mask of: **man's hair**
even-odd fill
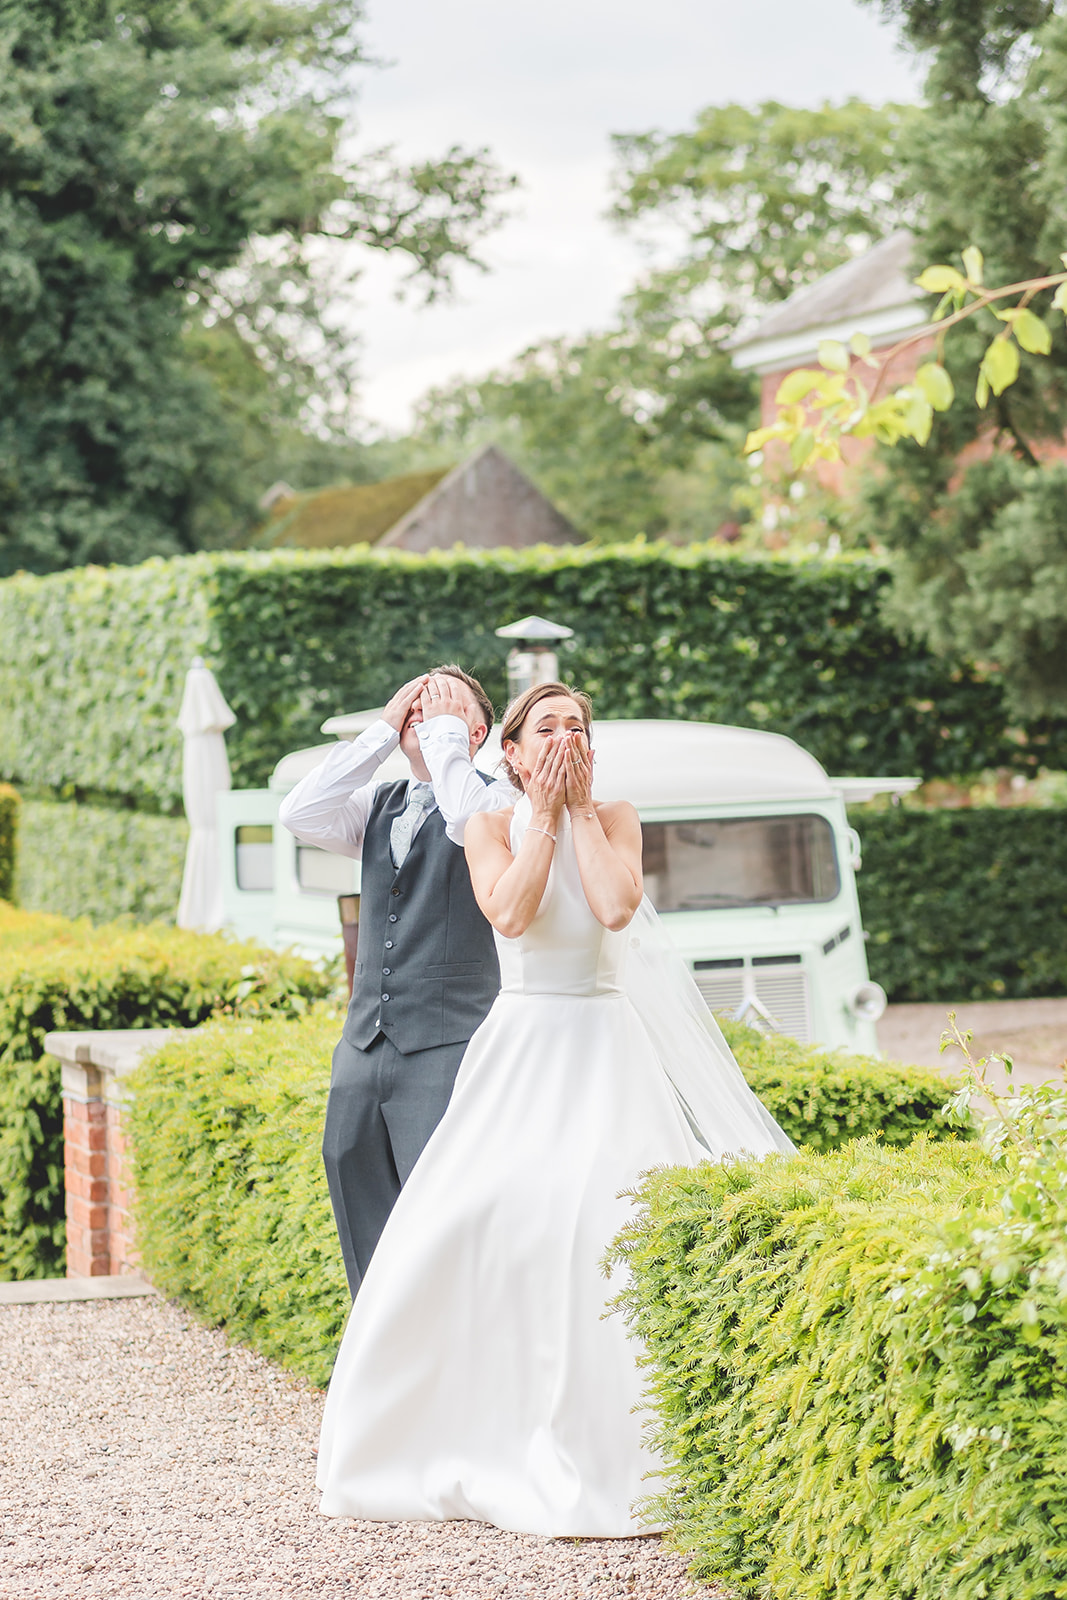
[[[471,692],[484,717],[486,726],[486,737],[493,724],[494,714],[492,703],[479,681],[455,663],[434,666],[430,674],[446,676],[460,681],[466,685]]]

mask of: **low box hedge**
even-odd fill
[[[211,936],[163,928],[93,927],[4,908],[0,913],[0,1276],[13,1279],[48,1276],[63,1272],[65,1240],[61,1093],[58,1063],[43,1054],[43,1035],[52,1030],[191,1027],[222,1011],[249,1017],[271,1012],[295,1015],[329,990],[325,973],[294,956]]]
[[[942,1111],[955,1082],[930,1069],[802,1045],[783,1035],[765,1035],[741,1023],[722,1018],[719,1023],[748,1081],[795,1144],[823,1151],[857,1138],[877,1134],[886,1144],[903,1145],[923,1131],[942,1138],[952,1131]]]
[[[614,1258],[630,1268],[619,1303],[646,1345],[656,1436],[667,1461],[667,1487],[657,1507],[701,1579],[725,1581],[733,1592],[775,1600],[1047,1600],[1067,1593],[1067,1192],[1064,1167],[1040,1160],[1009,1185],[982,1146],[921,1138],[902,1150],[866,1140],[826,1153],[652,1174],[639,1190],[639,1214],[618,1244]]]
[[[13,901],[15,897],[15,888],[18,856],[20,797],[11,785],[0,782],[0,901]]]
[[[299,1022],[211,1023],[151,1056],[131,1078],[130,1143],[133,1152],[137,1240],[147,1274],[160,1290],[191,1305],[201,1316],[325,1388],[350,1302],[320,1154],[331,1056],[343,1022],[342,1013],[323,1006]]]
[[[333,1047],[340,1032],[341,1014],[318,1009],[295,1022],[213,1023],[186,1040],[174,1040],[137,1070],[130,1118],[138,1204],[138,1241],[148,1272],[157,1286],[318,1384],[326,1383],[349,1302],[319,1154]],[[731,1024],[730,1038],[742,1068],[794,1139],[824,1148],[881,1125],[891,1139],[906,1140],[917,1126],[943,1130],[937,1109],[953,1087],[931,1072],[814,1051]]]

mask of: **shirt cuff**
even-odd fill
[[[359,745],[360,749],[369,753],[380,749],[382,761],[399,745],[400,732],[381,718],[362,732],[353,743]]]
[[[467,724],[461,717],[449,714],[439,714],[416,726],[417,736],[422,749],[440,739],[453,739],[458,734],[463,741],[465,750],[469,750],[470,734]]]

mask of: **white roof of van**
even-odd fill
[[[601,799],[628,799],[640,809],[708,804],[759,803],[823,799],[841,792],[814,757],[786,736],[726,725],[681,721],[619,719],[599,721],[594,726],[594,794]],[[273,791],[287,792],[334,747],[327,744],[292,753],[279,762],[269,782]],[[375,717],[370,712],[332,720],[326,727],[352,738]],[[495,727],[476,763],[483,771],[495,773],[500,757],[499,730]],[[397,750],[379,769],[379,782],[409,775],[406,761]]]

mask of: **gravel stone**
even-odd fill
[[[599,1600],[678,1600],[695,1592],[682,1560],[654,1538],[574,1541],[510,1534],[480,1523],[378,1523],[322,1518],[317,1509],[313,1459],[323,1395],[159,1298],[0,1307],[0,1596],[17,1600],[298,1600]],[[722,1592],[700,1588],[706,1600]]]

